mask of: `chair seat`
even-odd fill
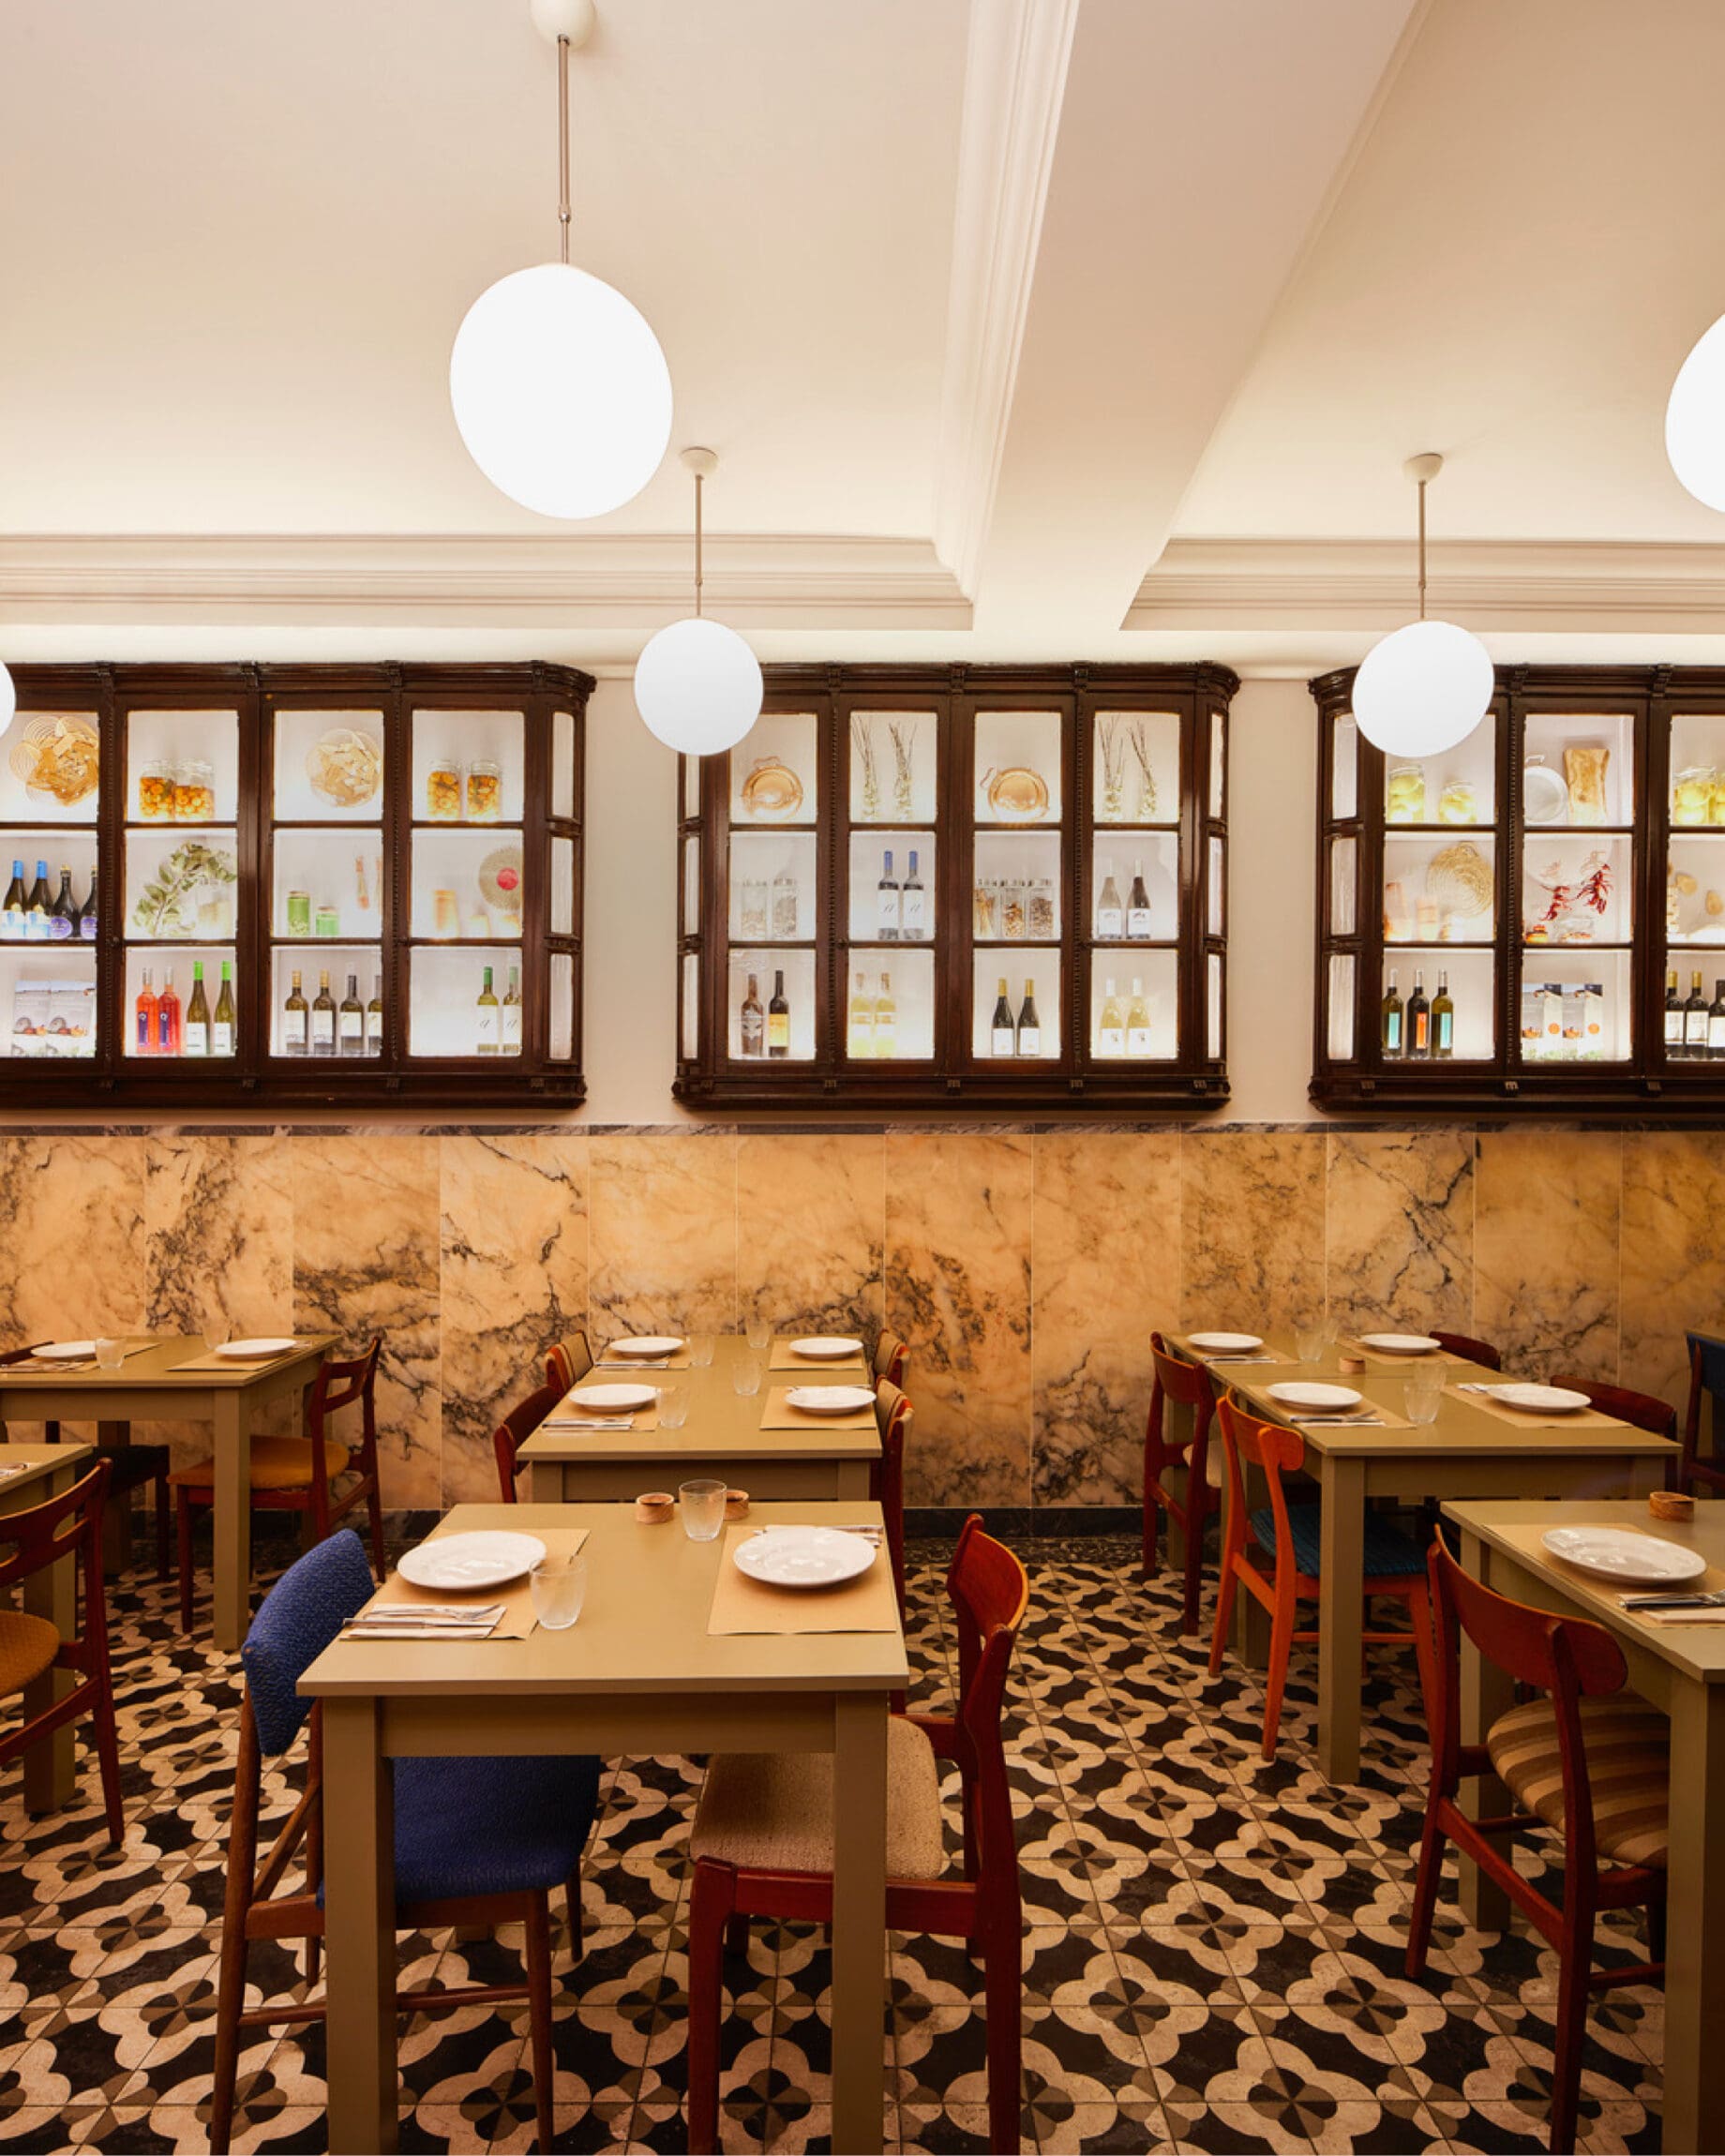
[[[1369,1577],[1397,1578],[1423,1576],[1426,1569],[1425,1555],[1414,1540],[1376,1514],[1368,1512],[1365,1519],[1363,1569]],[[1313,1578],[1321,1573],[1321,1505],[1291,1505],[1287,1513],[1296,1565],[1299,1572]],[[1258,1543],[1273,1559],[1276,1549],[1276,1527],[1273,1510],[1267,1506],[1250,1513],[1250,1526]]]
[[[1664,1869],[1668,1861],[1670,1797],[1669,1723],[1658,1712],[1618,1697],[1578,1702],[1594,1812],[1596,1841],[1601,1854],[1622,1864]],[[1486,1746],[1494,1767],[1519,1804],[1555,1830],[1563,1829],[1565,1805],[1555,1708],[1549,1699],[1541,1698],[1506,1712],[1489,1729]]]
[[[61,1637],[53,1624],[27,1612],[0,1610],[0,1698],[17,1692],[49,1669],[60,1648]]]
[[[743,1869],[829,1875],[833,1871],[832,1754],[721,1755],[710,1760],[689,1844],[694,1859],[712,1858]],[[937,1879],[946,1870],[937,1758],[926,1735],[910,1721],[895,1715],[888,1723],[887,1872],[890,1879]]]
[[[310,1488],[312,1469],[311,1443],[305,1439],[263,1438],[252,1440],[249,1457],[249,1486],[264,1490]],[[174,1471],[169,1478],[174,1487],[214,1489],[214,1462],[209,1459]],[[348,1469],[350,1456],[346,1446],[334,1439],[324,1440],[325,1479],[331,1481]]]

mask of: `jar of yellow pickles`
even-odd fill
[[[472,823],[488,824],[498,822],[501,811],[501,777],[499,764],[495,758],[480,757],[468,762],[466,777],[466,820]]]
[[[1404,762],[1390,768],[1387,783],[1387,820],[1392,823],[1423,823],[1426,819],[1426,783],[1424,766],[1418,762]]]
[[[213,764],[204,759],[190,759],[180,764],[175,771],[173,786],[173,821],[186,823],[208,823],[214,820]]]
[[[1673,781],[1672,799],[1672,820],[1673,824],[1697,825],[1725,820],[1725,808],[1716,815],[1714,805],[1718,797],[1718,775],[1709,767],[1694,766],[1680,771]]]
[[[1438,819],[1440,823],[1455,825],[1472,825],[1478,821],[1477,792],[1474,786],[1464,781],[1450,780],[1445,784],[1439,800]]]
[[[462,767],[458,759],[441,756],[432,760],[427,778],[427,816],[432,822],[459,823],[462,816]]]
[[[174,814],[174,767],[172,761],[158,758],[142,764],[139,780],[139,815],[141,821],[172,821]]]

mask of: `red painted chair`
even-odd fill
[[[1492,1344],[1457,1333],[1434,1330],[1431,1335],[1447,1355],[1501,1372],[1503,1366],[1502,1352]]]
[[[1558,1376],[1549,1381],[1554,1385],[1583,1393],[1595,1408],[1644,1431],[1674,1440],[1678,1437],[1676,1410],[1658,1397],[1581,1377]]]
[[[1663,1964],[1647,1961],[1594,1969],[1594,1921],[1598,1910],[1647,1907],[1655,1939],[1662,1938],[1669,1821],[1669,1731],[1664,1716],[1621,1695],[1628,1672],[1621,1648],[1603,1626],[1516,1603],[1472,1579],[1438,1541],[1428,1556],[1437,1641],[1427,1670],[1426,1709],[1434,1752],[1405,1965],[1412,1979],[1425,1974],[1445,1843],[1452,1843],[1518,1907],[1560,1956],[1550,2147],[1554,2153],[1575,2148],[1586,2000],[1594,1988],[1663,1981]],[[1459,1731],[1460,1640],[1462,1634],[1493,1667],[1545,1696],[1510,1709],[1491,1727],[1483,1745],[1462,1745]],[[1565,1849],[1561,1908],[1517,1870],[1501,1837],[1542,1824],[1561,1834]],[[1522,1810],[1498,1817],[1467,1819],[1456,1802],[1462,1778],[1499,1775]]]
[[[871,1475],[870,1494],[883,1510],[886,1542],[893,1574],[901,1624],[906,1614],[903,1490],[905,1444],[913,1416],[912,1405],[895,1384],[882,1377],[876,1384],[876,1406],[882,1457]]]
[[[908,1369],[908,1346],[902,1338],[890,1330],[883,1328],[877,1339],[872,1359],[873,1373],[878,1382],[883,1379],[899,1387],[903,1387]]]
[[[1319,1633],[1295,1629],[1298,1601],[1317,1599],[1320,1589],[1320,1507],[1314,1504],[1289,1506],[1282,1477],[1304,1464],[1305,1442],[1300,1432],[1259,1420],[1242,1409],[1229,1393],[1218,1404],[1228,1493],[1218,1603],[1209,1662],[1211,1675],[1220,1672],[1238,1586],[1243,1585],[1271,1616],[1262,1757],[1273,1759],[1293,1644],[1317,1642]],[[1423,1684],[1432,1652],[1431,1616],[1423,1556],[1416,1544],[1380,1515],[1368,1511],[1364,1521],[1364,1596],[1405,1603],[1412,1626],[1410,1632],[1364,1631],[1361,1639],[1369,1645],[1413,1641]],[[1262,1470],[1271,1502],[1247,1516],[1242,1460]],[[1248,1554],[1248,1535],[1274,1564],[1268,1579]]]
[[[947,1581],[958,1634],[961,1699],[955,1719],[894,1714],[889,1724],[887,1927],[973,1941],[984,1967],[990,2148],[1013,2151],[1019,2147],[1021,1903],[1012,1819],[1000,1726],[1004,1683],[1028,1600],[1027,1574],[1015,1556],[985,1534],[974,1514],[965,1523]],[[716,1756],[710,1764],[690,1840],[695,1864],[689,1936],[689,2146],[696,2152],[717,2149],[722,1955],[727,1926],[734,1917],[830,1923],[832,1910],[831,1755]],[[964,1790],[964,1878],[945,1878],[938,1762],[956,1762]]]
[[[556,1386],[560,1400],[593,1368],[586,1331],[578,1329],[551,1348],[546,1356],[546,1382],[548,1386]]]
[[[1208,1481],[1208,1447],[1216,1394],[1208,1370],[1169,1354],[1160,1332],[1152,1332],[1150,1342],[1154,1373],[1144,1444],[1142,1573],[1147,1580],[1157,1573],[1158,1515],[1164,1510],[1180,1529],[1184,1550],[1184,1588],[1181,1630],[1185,1636],[1198,1631],[1205,1524],[1219,1509],[1219,1493]],[[1192,1409],[1191,1436],[1171,1440],[1165,1432],[1165,1405],[1170,1399]],[[1176,1466],[1185,1471],[1184,1495],[1175,1496],[1165,1478]]]
[[[1706,1335],[1688,1334],[1691,1378],[1682,1437],[1682,1458],[1677,1470],[1677,1490],[1693,1494],[1697,1487],[1725,1496],[1725,1453],[1720,1452],[1721,1403],[1725,1403],[1725,1342]],[[1710,1453],[1702,1453],[1701,1441],[1703,1396],[1713,1399],[1713,1446]]]
[[[518,1450],[563,1398],[568,1388],[550,1383],[539,1387],[510,1411],[493,1433],[493,1443],[502,1501],[508,1504],[518,1503]]]

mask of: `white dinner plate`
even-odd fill
[[[839,1415],[857,1413],[875,1404],[875,1395],[869,1387],[858,1385],[795,1385],[788,1388],[786,1397],[790,1405],[805,1412]]]
[[[1250,1353],[1262,1347],[1265,1343],[1260,1336],[1226,1331],[1192,1332],[1188,1337],[1191,1344],[1208,1353],[1236,1352]]]
[[[1441,1343],[1433,1337],[1393,1333],[1362,1333],[1359,1337],[1362,1346],[1386,1354],[1404,1355],[1418,1355],[1439,1350]]]
[[[399,1562],[399,1573],[413,1584],[431,1589],[460,1590],[495,1587],[520,1578],[546,1556],[546,1546],[535,1537],[512,1531],[477,1531],[433,1537],[405,1553]]]
[[[840,1583],[865,1573],[876,1558],[876,1545],[870,1537],[829,1528],[788,1526],[767,1529],[740,1542],[733,1556],[738,1568],[749,1577],[770,1584],[801,1589],[825,1587]]]
[[[299,1344],[293,1337],[282,1338],[257,1338],[230,1340],[219,1345],[216,1351],[219,1355],[240,1359],[253,1359],[287,1352]]]
[[[677,1353],[686,1344],[682,1336],[638,1336],[613,1340],[607,1352],[607,1357],[639,1357],[655,1358]]]
[[[624,1382],[593,1385],[571,1391],[562,1405],[607,1413],[638,1410],[652,1405],[658,1397],[656,1388],[647,1385]]]
[[[1331,1410],[1349,1408],[1360,1403],[1361,1394],[1344,1385],[1300,1381],[1284,1381],[1270,1385],[1265,1389],[1281,1406]]]
[[[80,1361],[93,1359],[95,1353],[95,1341],[85,1340],[46,1343],[36,1348],[33,1353],[33,1359],[50,1361]]]
[[[1702,1553],[1656,1537],[1608,1527],[1555,1527],[1541,1536],[1543,1547],[1551,1553],[1593,1575],[1625,1584],[1682,1582],[1704,1574],[1707,1563]]]
[[[861,1340],[832,1336],[812,1336],[792,1340],[789,1344],[790,1352],[797,1356],[813,1360],[846,1360],[860,1356],[863,1351]]]
[[[1592,1405],[1585,1394],[1571,1389],[1531,1383],[1508,1383],[1489,1387],[1491,1397],[1513,1407],[1544,1413],[1568,1413],[1586,1408]]]

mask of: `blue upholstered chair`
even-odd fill
[[[316,1983],[322,1933],[322,1787],[319,1708],[297,1693],[298,1679],[375,1591],[370,1569],[357,1535],[345,1529],[311,1549],[276,1583],[258,1612],[242,1653],[246,1678],[224,1907],[210,2135],[214,2151],[229,2147],[241,2029],[322,2020],[323,2004],[278,2004],[242,2012],[251,1939],[307,1939],[308,1983]],[[591,1757],[403,1759],[395,1762],[395,1851],[398,1926],[403,1930],[522,1923],[526,1939],[524,1984],[396,1994],[397,2012],[432,2013],[528,1999],[539,2147],[548,2150],[553,2136],[549,1893],[560,1885],[567,1893],[572,1945],[579,1953],[578,1863],[596,1807],[600,1761]],[[306,1790],[259,1864],[261,1762],[287,1753],[309,1721]],[[288,1867],[303,1848],[303,1879],[296,1892],[278,1892]]]
[[[1677,1489],[1692,1494],[1698,1484],[1704,1490],[1725,1496],[1725,1340],[1697,1333],[1687,1335],[1690,1364],[1690,1386],[1682,1437],[1682,1457],[1677,1471]],[[1712,1399],[1712,1445],[1706,1453],[1701,1449],[1702,1395]]]

